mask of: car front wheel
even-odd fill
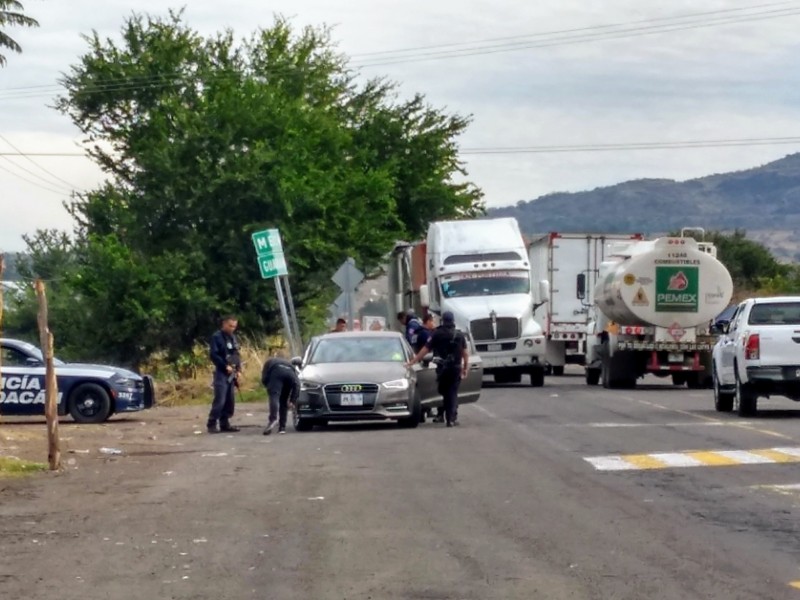
[[[111,413],[111,401],[108,391],[98,384],[90,383],[85,383],[78,386],[70,396],[68,405],[70,414],[75,421],[79,423],[101,423],[106,421],[109,417]]]

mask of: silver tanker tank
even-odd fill
[[[693,238],[660,238],[655,240],[633,242],[622,248],[616,248],[611,256],[601,266],[594,298],[597,306],[609,320],[625,326],[658,326],[667,328],[676,325],[686,328],[707,324],[729,305],[734,287],[730,274],[724,265],[712,255],[702,251]]]

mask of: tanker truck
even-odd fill
[[[398,243],[392,253],[389,262],[390,311],[393,322],[397,311],[412,309],[418,314],[429,311],[440,316],[445,311],[453,311],[458,328],[469,333],[482,360],[485,374],[492,375],[496,383],[520,383],[527,374],[533,387],[544,385],[544,333],[533,313],[549,300],[549,288],[546,280],[533,289],[526,245],[514,218],[494,219],[431,222],[425,242]]]
[[[611,244],[605,261],[601,265],[594,296],[594,305],[587,331],[586,383],[591,386],[600,383],[606,388],[634,388],[637,380],[649,373],[661,377],[671,377],[675,385],[687,384],[691,388],[706,387],[711,380],[711,351],[716,340],[710,329],[714,317],[729,304],[734,289],[728,269],[716,258],[716,247],[711,243],[697,241],[681,233],[681,237],[665,237],[653,240]]]

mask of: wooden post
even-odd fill
[[[58,470],[60,466],[60,449],[58,429],[58,410],[57,403],[58,393],[57,382],[54,365],[53,337],[49,330],[47,302],[44,283],[41,279],[37,279],[35,285],[39,305],[38,320],[41,347],[45,362],[45,409],[48,437],[48,452],[49,466],[51,470]]]

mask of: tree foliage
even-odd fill
[[[730,273],[736,288],[743,291],[758,291],[771,279],[781,280],[789,274],[790,268],[780,263],[766,246],[756,241],[747,238],[745,229],[737,229],[731,233],[727,233],[715,231],[707,232],[704,237],[693,235],[696,239],[714,243],[717,249],[717,258],[726,266]],[[671,235],[681,235],[674,231]]]
[[[85,38],[90,48],[64,79],[65,93],[56,106],[83,131],[91,155],[109,177],[104,186],[76,196],[68,207],[77,225],[68,250],[71,260],[60,290],[98,330],[81,338],[85,347],[115,348],[113,357],[135,362],[156,348],[178,353],[213,330],[216,315],[238,313],[246,330],[267,332],[277,329],[275,287],[259,278],[251,233],[270,227],[280,228],[288,260],[294,297],[307,321],[320,315],[336,293],[329,278],[346,256],[353,256],[362,268],[373,269],[397,239],[420,237],[431,219],[471,216],[482,213],[481,191],[465,181],[455,142],[471,119],[431,107],[421,95],[401,101],[393,84],[380,78],[360,84],[332,43],[329,29],[309,27],[297,32],[282,17],[239,44],[230,31],[205,38],[186,26],[179,11],[165,18],[134,15],[124,22],[121,44],[93,34]],[[30,240],[58,254],[65,249],[46,232]],[[46,251],[33,257],[34,270],[44,269],[51,258]]]
[[[5,31],[8,26],[38,27],[39,23],[34,19],[24,14],[24,6],[17,0],[0,0],[0,49],[7,49],[17,53],[21,53],[23,48]],[[0,67],[5,66],[7,59],[3,54],[0,54]]]

